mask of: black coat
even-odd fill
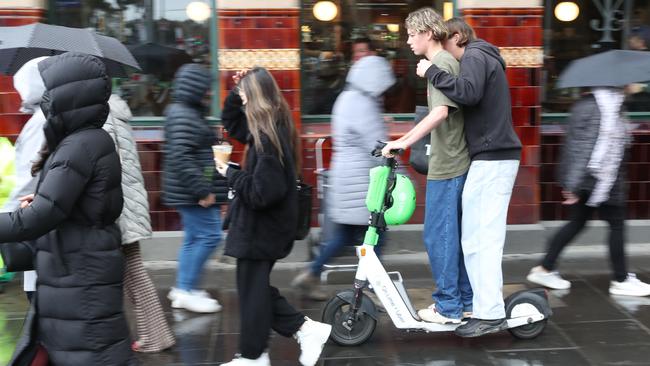
[[[580,197],[589,197],[595,186],[597,180],[589,172],[588,165],[600,133],[601,115],[596,99],[591,93],[582,97],[572,106],[564,142],[557,171],[558,180],[563,189],[571,192]],[[609,193],[609,198],[605,203],[609,205],[620,206],[625,206],[627,196],[625,155],[618,170],[617,178]],[[624,119],[623,114],[619,118]]]
[[[297,194],[295,166],[288,131],[279,130],[284,157],[282,163],[277,151],[266,136],[262,135],[262,148],[259,152],[253,145],[249,132],[245,115],[242,110],[242,101],[238,94],[231,92],[226,99],[222,114],[222,121],[230,136],[247,145],[248,150],[242,170],[228,169],[227,176],[229,185],[235,193],[223,227],[229,229],[226,242],[225,254],[233,257],[247,259],[274,260],[286,257],[291,251],[296,233],[298,216],[298,198]]]
[[[211,192],[216,194],[217,202],[222,203],[227,202],[227,183],[216,171],[211,146],[218,142],[214,130],[204,118],[205,108],[201,102],[210,86],[210,74],[205,68],[196,64],[186,64],[179,69],[174,80],[173,101],[166,111],[165,140],[163,151],[162,196],[163,203],[169,206],[196,205]]]
[[[44,109],[48,118],[44,128],[47,143],[51,152],[41,171],[35,197],[31,205],[12,213],[0,214],[0,242],[34,240],[36,251],[35,265],[38,275],[34,322],[26,324],[22,338],[17,346],[12,365],[23,364],[27,345],[37,338],[46,349],[53,365],[131,365],[133,361],[127,324],[123,311],[122,287],[124,266],[119,229],[115,223],[122,210],[121,170],[119,157],[110,136],[102,128],[109,109],[107,102],[111,88],[104,66],[98,59],[85,55],[67,53],[41,62],[38,67],[47,88]]]

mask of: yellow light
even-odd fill
[[[323,21],[331,21],[336,17],[338,13],[338,9],[336,5],[331,1],[319,1],[314,5],[313,9],[313,13],[316,19]]]
[[[399,24],[387,24],[387,30],[394,33],[398,33],[399,31]]]
[[[557,4],[554,10],[554,14],[557,19],[564,22],[569,22],[574,20],[578,17],[579,13],[579,9],[578,5],[574,2],[566,1],[568,2],[561,2]]]
[[[188,17],[192,20],[200,23],[203,22],[210,17],[211,13],[210,7],[206,3],[199,1],[193,1],[187,5],[186,9],[186,13]]]
[[[361,248],[360,252],[360,256],[362,256],[362,257],[366,255],[366,248]]]
[[[443,5],[443,16],[444,20],[447,20],[453,18],[454,10],[453,6],[453,2],[444,2]]]

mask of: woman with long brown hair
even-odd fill
[[[300,364],[314,366],[331,331],[331,326],[311,320],[293,308],[270,282],[270,273],[276,260],[283,258],[291,251],[296,233],[298,214],[298,201],[296,181],[300,167],[300,145],[298,135],[292,121],[289,107],[271,74],[264,68],[256,67],[238,72],[233,77],[236,86],[226,98],[222,114],[222,121],[230,136],[244,144],[246,149],[242,169],[231,168],[226,162],[215,159],[217,170],[225,177],[234,196],[224,223],[224,229],[229,229],[226,243],[225,254],[237,258],[237,282],[241,320],[240,355],[225,365],[271,365],[267,351],[269,334],[271,329],[286,337],[294,336],[301,346]]]

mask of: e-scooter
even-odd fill
[[[348,346],[360,345],[369,339],[375,330],[378,317],[377,307],[369,297],[364,295],[364,290],[367,286],[372,289],[396,327],[408,331],[439,332],[451,332],[459,325],[425,322],[418,316],[409,298],[400,272],[387,272],[375,253],[374,248],[378,241],[378,233],[390,225],[403,224],[409,220],[415,208],[415,189],[408,177],[396,173],[397,162],[394,157],[384,159],[383,164],[370,170],[370,183],[365,203],[371,214],[368,228],[362,245],[356,247],[356,253],[359,260],[354,282],[354,289],[339,292],[325,305],[322,316],[322,321],[332,325],[331,339],[338,344]],[[518,291],[505,299],[505,303],[508,331],[514,336],[521,339],[531,339],[537,337],[545,328],[548,319],[552,314],[545,291],[540,289]],[[381,149],[386,143],[380,144],[371,154],[377,157],[381,156]]]

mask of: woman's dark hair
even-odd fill
[[[37,160],[35,160],[31,168],[31,175],[34,177],[43,169],[45,162],[49,156],[50,152],[48,148],[47,142],[45,142],[42,146],[39,152],[39,156]]]
[[[476,35],[472,27],[468,24],[461,18],[455,17],[450,19],[445,22],[449,31],[449,38],[456,34],[457,34],[461,37],[457,43],[457,47],[464,47],[471,42],[477,39]]]

